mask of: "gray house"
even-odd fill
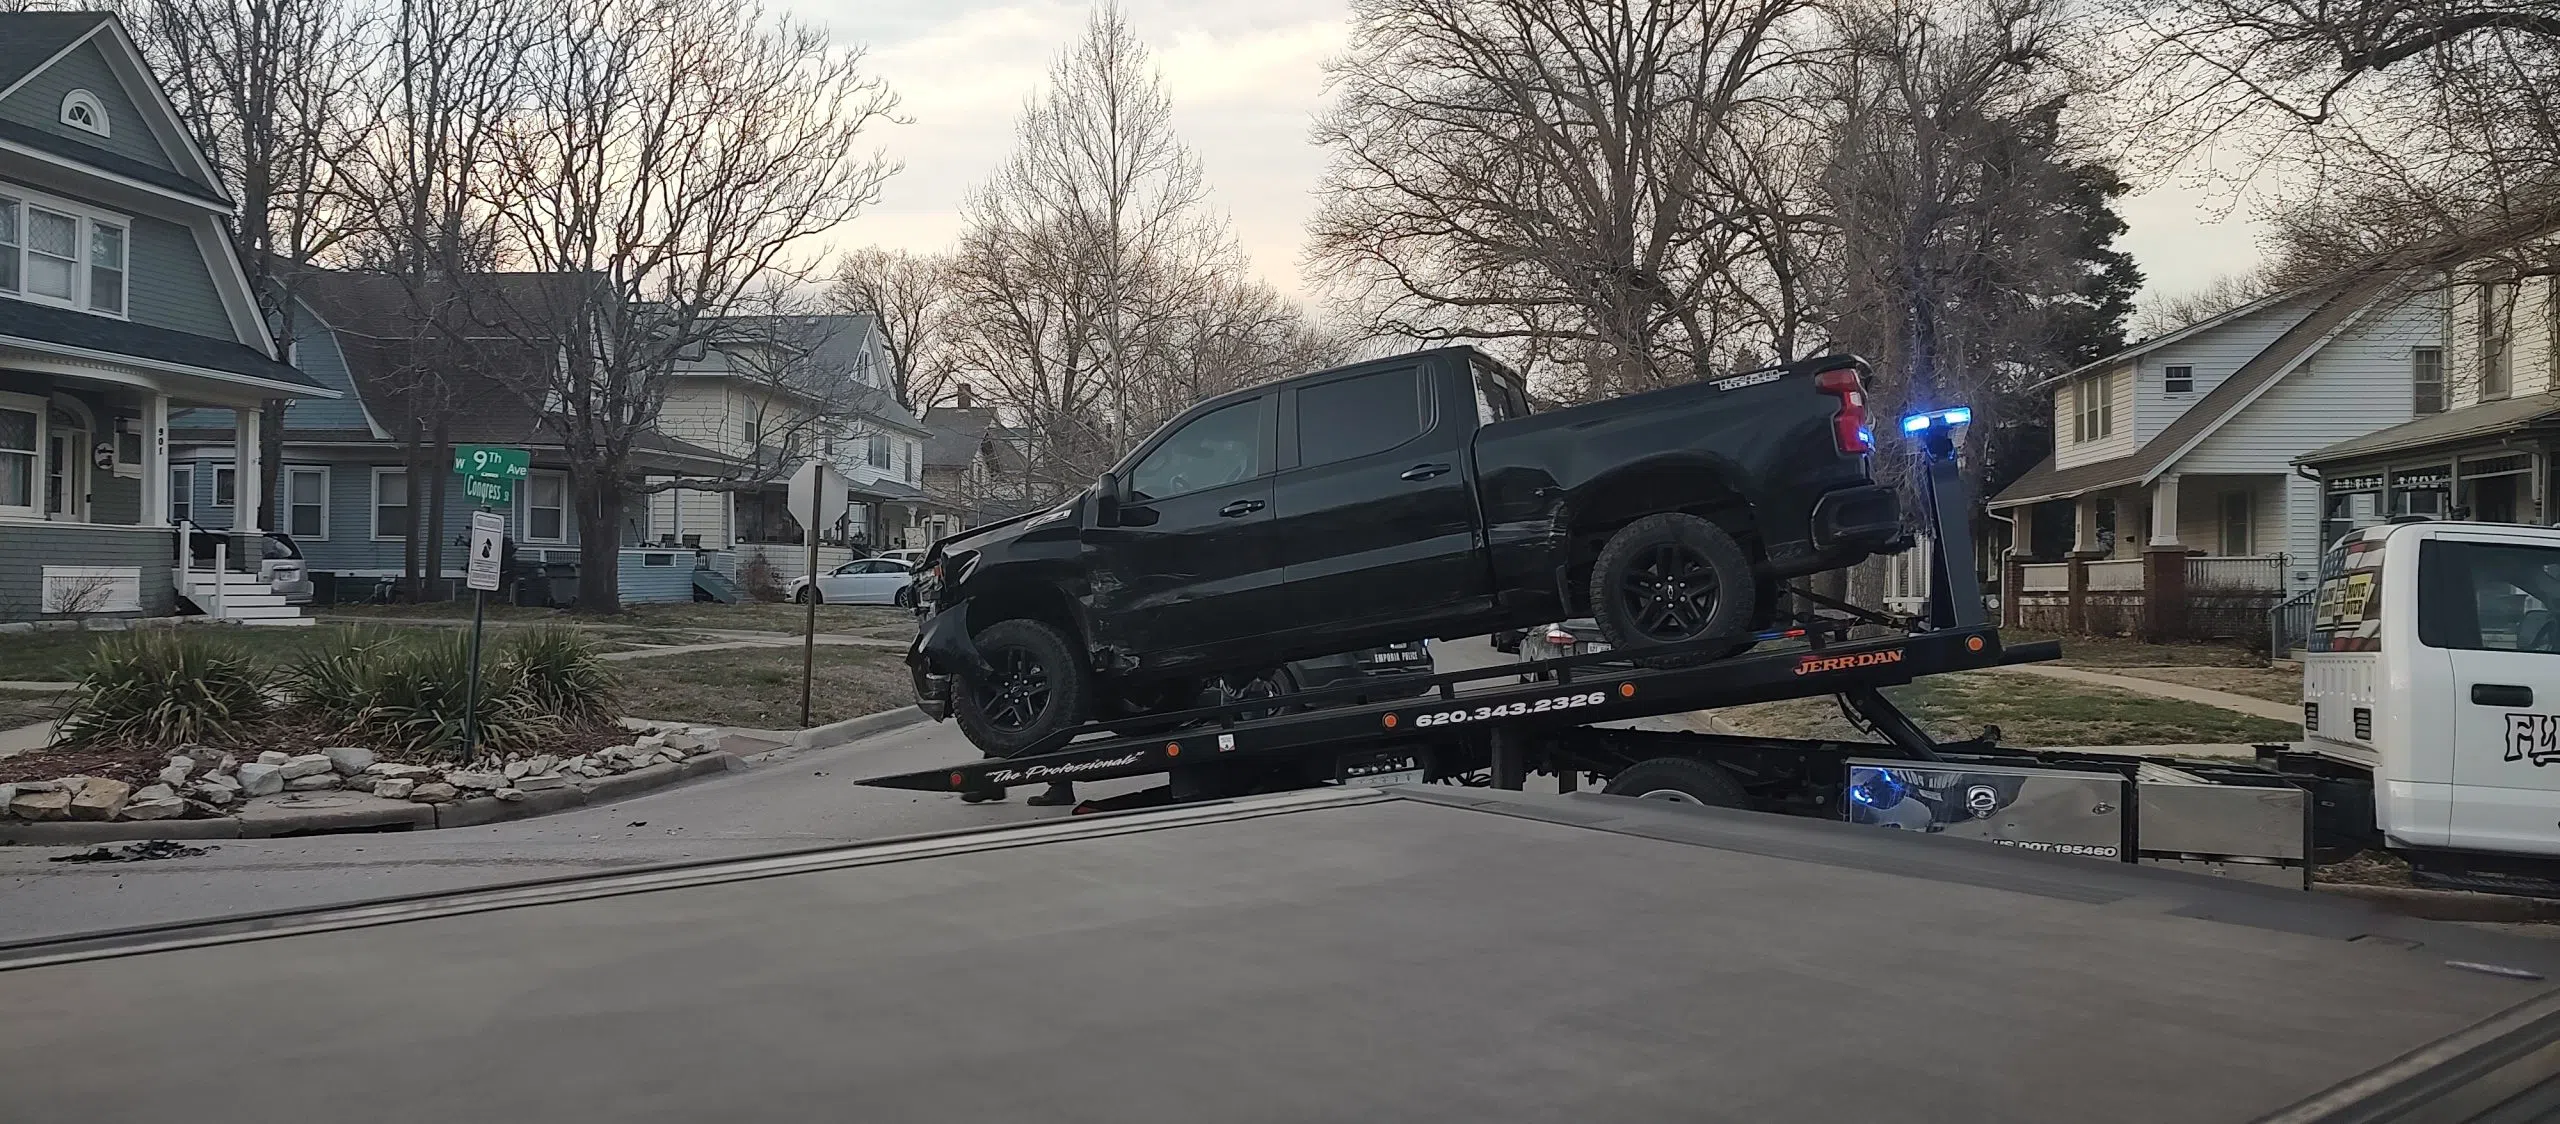
[[[270,608],[253,574],[219,580],[208,563],[194,570],[170,519],[168,428],[173,409],[228,410],[236,420],[236,465],[255,479],[260,402],[270,398],[336,397],[278,358],[224,228],[234,204],[183,127],[117,18],[107,13],[0,13],[0,621],[80,614],[166,615],[187,595],[200,606],[221,600],[243,619]],[[229,556],[256,559],[256,532],[268,522],[255,489],[243,489]],[[289,609],[271,619],[300,620]]]

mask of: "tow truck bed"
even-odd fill
[[[2521,1120],[2560,1108],[2560,999],[2543,976],[2560,970],[2560,944],[2382,915],[2351,901],[1958,840],[1652,801],[1414,788],[1339,788],[0,948],[0,984],[17,1016],[0,1025],[0,1083],[34,1118],[383,1121],[1050,1120],[1141,1122],[1360,1120],[1964,1121]]]

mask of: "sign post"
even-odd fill
[[[817,608],[822,595],[818,582],[818,540],[822,514],[830,510],[842,513],[848,501],[849,482],[823,461],[812,460],[789,481],[787,505],[800,520],[806,548],[803,683],[800,712],[801,729],[812,725],[812,702],[814,671],[814,637]]]
[[[477,756],[477,714],[487,594],[500,588],[503,574],[506,517],[488,508],[511,504],[513,483],[529,476],[530,455],[527,450],[497,447],[456,446],[453,470],[463,478],[465,496],[482,507],[472,514],[466,582],[474,597],[464,729],[464,760],[466,764]]]

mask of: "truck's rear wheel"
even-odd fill
[[[1731,645],[1694,653],[1631,656],[1639,664],[1656,667],[1723,658],[1749,648],[1748,630],[1754,618],[1758,584],[1747,554],[1727,531],[1706,519],[1683,513],[1663,513],[1642,518],[1619,529],[1604,545],[1593,566],[1590,590],[1591,614],[1612,649],[1637,649],[1685,643],[1721,636],[1737,638]]]
[[[1691,759],[1666,757],[1640,762],[1622,771],[1610,780],[1603,790],[1606,794],[1728,808],[1750,808],[1750,799],[1732,772],[1716,764]]]
[[[1034,619],[1003,620],[976,634],[974,642],[993,672],[984,682],[965,676],[954,691],[954,716],[966,737],[988,755],[1009,757],[1044,752],[1063,742],[1063,734],[1084,722],[1090,700],[1090,677],[1070,638],[1054,626]]]

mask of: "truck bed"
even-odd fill
[[[2285,1119],[2401,1119],[2364,1109],[2418,1081],[2452,1082],[2512,1109],[2553,1106],[2554,990],[2546,980],[2447,967],[2468,960],[2546,976],[2560,968],[2560,944],[2374,914],[2354,902],[1966,841],[1648,801],[1419,788],[1335,789],[673,867],[0,948],[0,983],[15,1016],[0,1025],[0,1084],[35,1115],[102,1120],[699,1121],[708,1119],[1198,1121],[1404,1120],[2211,1121],[2259,1119],[2363,1075],[2365,1084]]]

